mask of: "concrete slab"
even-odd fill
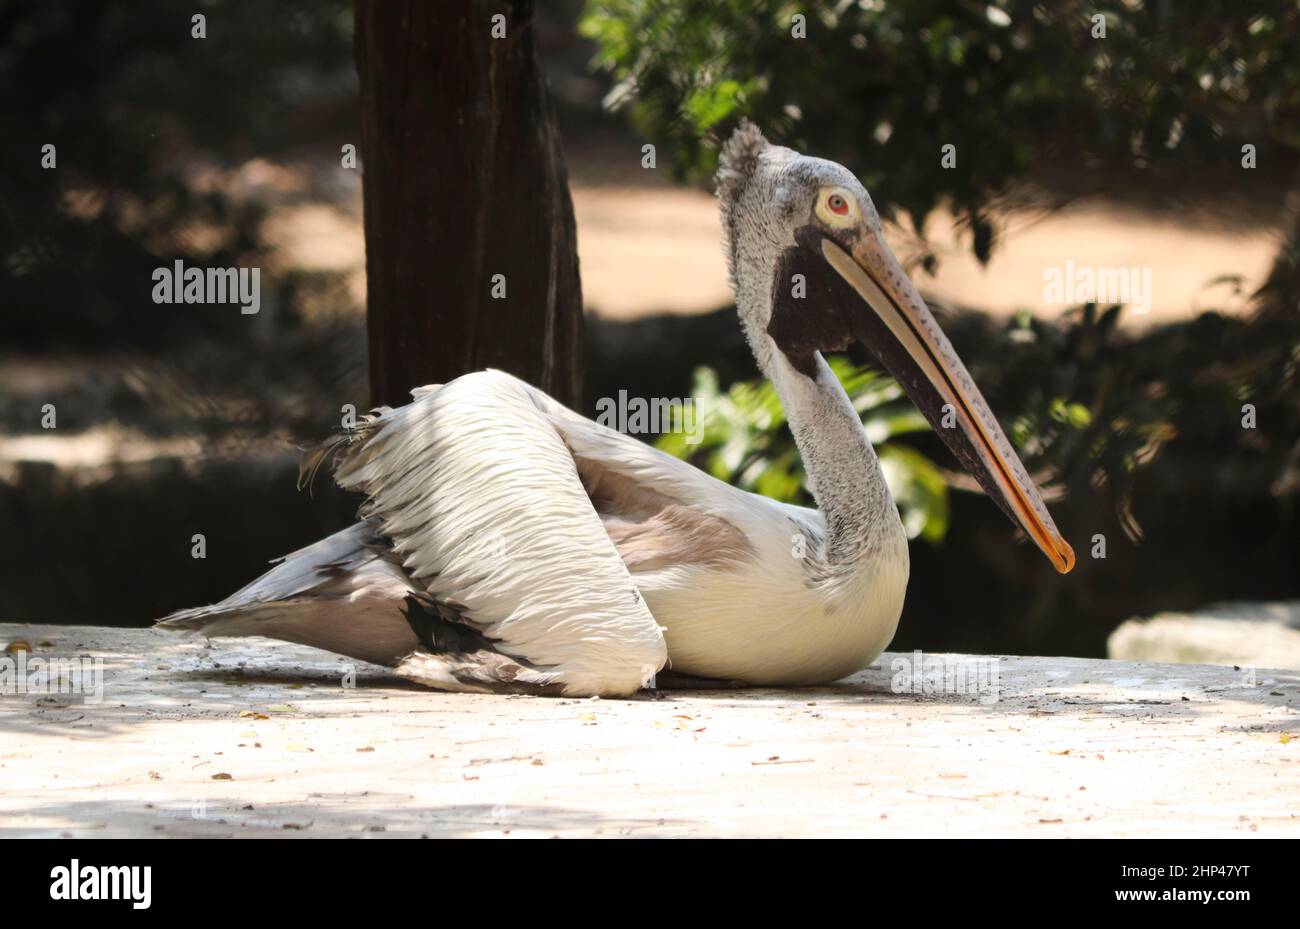
[[[6,836],[1267,836],[1300,835],[1300,672],[1053,658],[926,656],[962,673],[996,669],[996,682],[965,693],[895,692],[914,656],[885,654],[875,667],[835,686],[801,690],[663,691],[624,701],[446,695],[407,685],[381,670],[308,649],[258,639],[205,641],[155,631],[39,625],[0,625],[0,646],[26,641],[33,657],[89,655],[103,659],[102,703],[73,694],[14,693],[17,656],[10,651],[0,710],[0,834]]]

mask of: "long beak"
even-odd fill
[[[1071,571],[1075,562],[1074,552],[1058,531],[1038,491],[960,359],[880,234],[864,228],[849,252],[828,237],[821,240],[822,253],[828,263],[863,299],[868,307],[851,314],[854,333],[881,361],[932,425],[934,429],[995,502],[1028,534],[1062,574]]]

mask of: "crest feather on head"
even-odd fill
[[[760,156],[770,145],[756,125],[745,118],[722,147],[715,179],[716,192],[719,200],[724,236],[723,248],[727,259],[729,275],[735,284],[735,257],[734,250],[736,239],[734,227],[735,211],[744,190],[755,174]]]
[[[743,189],[756,170],[759,157],[769,144],[755,124],[745,118],[723,146],[720,154],[719,167],[715,177],[717,195],[724,203],[735,202]]]

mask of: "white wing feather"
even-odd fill
[[[553,410],[538,405],[541,392],[502,372],[488,371],[464,376],[438,388],[421,388],[410,405],[386,411],[363,427],[364,440],[344,448],[334,474],[340,486],[368,494],[363,513],[376,519],[417,584],[454,606],[504,653],[525,660],[573,694],[626,694],[650,683],[668,657],[664,638],[584,491],[572,455],[553,420]]]

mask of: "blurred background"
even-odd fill
[[[1100,656],[1125,619],[1202,609],[1239,630],[1300,624],[1300,444],[1300,8],[1296,3],[1031,2],[558,0],[537,6],[533,22],[560,128],[574,205],[586,316],[584,413],[602,396],[694,397],[706,419],[701,446],[662,436],[662,446],[752,490],[807,504],[794,447],[772,394],[761,384],[733,316],[710,181],[719,141],[747,114],[774,140],[857,170],[889,225],[889,237],[1048,496],[1058,524],[1081,557],[1075,573],[1060,577],[968,480],[890,382],[856,355],[835,362],[880,449],[913,542],[910,591],[894,649]],[[358,501],[317,482],[314,498],[294,491],[298,448],[338,427],[342,403],[368,408],[361,172],[341,165],[341,146],[360,142],[352,5],[330,2],[68,2],[0,2],[0,538],[0,621],[143,625],[173,609],[220,599],[261,572],[268,561],[349,523]],[[262,268],[262,310],[153,304],[151,271],[180,259],[189,266]],[[1151,293],[1142,306],[1052,300],[1044,274],[1070,267],[1150,269]],[[1229,659],[1197,648],[1194,629],[1140,657]],[[189,16],[207,14],[210,36],[196,46]],[[42,145],[57,144],[57,170],[42,168]],[[192,558],[194,534],[206,537],[206,558]]]

